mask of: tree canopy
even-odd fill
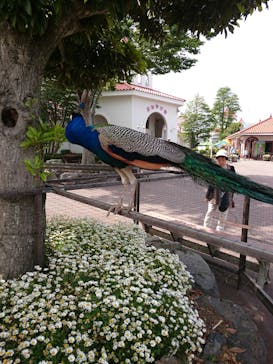
[[[217,92],[216,98],[213,106],[212,111],[215,122],[215,126],[220,129],[220,137],[222,138],[229,134],[228,131],[226,134],[225,132],[236,119],[237,117],[236,113],[241,110],[239,103],[239,99],[237,95],[231,91],[230,87],[221,87]]]
[[[231,123],[223,133],[222,136],[222,138],[224,138],[232,134],[233,134],[242,129],[242,123],[239,121],[235,121]]]
[[[133,75],[146,73],[148,71],[154,74],[160,74],[167,73],[171,71],[177,72],[189,68],[197,61],[191,57],[198,53],[202,43],[196,36],[185,33],[179,33],[177,27],[173,26],[165,29],[166,34],[164,38],[161,42],[145,39],[141,36],[136,24],[131,19],[113,23],[104,27],[96,27],[88,33],[80,34],[76,34],[63,40],[60,45],[52,54],[45,70],[45,76],[52,78],[56,78],[60,84],[74,88],[87,88],[92,90],[94,95],[108,84],[108,86],[122,80],[130,81]]]
[[[250,14],[256,9],[261,10],[263,4],[267,5],[268,1],[262,0],[249,2],[248,0],[223,2],[219,0],[209,1],[192,1],[183,2],[176,0],[169,3],[164,0],[148,1],[129,0],[123,1],[95,0],[2,0],[0,6],[0,28],[9,25],[16,33],[27,38],[36,44],[39,42],[44,45],[47,55],[43,54],[44,65],[41,65],[44,75],[52,77],[57,75],[58,80],[67,86],[74,88],[88,88],[94,90],[100,90],[108,81],[115,80],[129,79],[135,73],[144,73],[148,70],[156,74],[162,74],[172,71],[177,72],[190,67],[197,61],[190,56],[199,52],[199,48],[202,43],[198,38],[199,34],[210,37],[222,32],[232,31],[237,24],[237,20]]]
[[[195,0],[184,1],[176,0],[169,2],[162,0],[151,1],[131,0],[121,0],[117,1],[103,0],[21,0],[2,0],[0,7],[0,21],[9,23],[16,32],[29,34],[33,37],[40,37],[46,34],[50,29],[54,28],[59,30],[63,29],[63,37],[85,30],[88,25],[87,19],[93,16],[106,16],[113,15],[117,18],[123,18],[126,14],[132,16],[135,21],[139,22],[142,31],[145,35],[161,38],[163,31],[164,24],[172,25],[177,24],[180,29],[199,33],[207,35],[227,31],[233,32],[238,20],[242,17],[246,17],[256,9],[262,10],[262,4],[268,5],[269,0],[232,0],[228,1],[216,0],[209,1]],[[66,27],[68,21],[70,21],[70,27]]]
[[[186,109],[182,116],[183,120],[181,124],[181,131],[182,139],[188,143],[191,148],[195,148],[199,145],[201,141],[205,141],[209,138],[209,134],[213,127],[213,120],[209,106],[206,103],[203,97],[197,94],[192,101],[187,104]]]

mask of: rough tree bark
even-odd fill
[[[80,20],[107,13],[108,9],[93,10],[92,5],[84,7],[82,1],[73,1],[70,5],[72,11],[67,10],[62,17],[58,18],[58,22],[50,22],[45,34],[40,37],[13,31],[5,21],[0,22],[0,157],[0,274],[4,279],[17,277],[27,271],[31,271],[36,264],[43,265],[43,237],[45,229],[45,198],[41,195],[33,195],[19,192],[34,190],[38,185],[37,181],[25,169],[24,160],[33,157],[33,152],[29,150],[24,150],[19,146],[24,138],[27,126],[33,122],[30,112],[26,106],[28,100],[36,101],[38,110],[42,75],[51,54],[64,38],[84,30]]]
[[[37,96],[40,90],[42,69],[45,65],[46,59],[45,54],[25,37],[16,35],[7,27],[0,29],[0,153],[1,157],[0,162],[0,274],[5,278],[12,278],[32,269],[35,264],[43,264],[43,251],[37,257],[37,242],[43,241],[43,234],[45,219],[43,197],[22,192],[36,189],[39,183],[27,172],[24,163],[24,159],[33,157],[33,152],[21,149],[20,144],[24,138],[27,125],[33,122],[26,104],[29,99],[36,100],[38,106]]]
[[[95,91],[88,90],[88,95],[85,101],[85,108],[82,113],[87,125],[93,125],[94,123],[96,105],[101,94],[101,90],[97,92]],[[95,155],[86,149],[83,149],[82,158],[81,164],[94,164],[95,162]]]

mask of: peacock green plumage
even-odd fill
[[[241,194],[266,203],[273,204],[273,189],[264,185],[258,183],[246,177],[239,174],[236,174],[227,169],[222,168],[208,159],[199,154],[193,154],[191,150],[190,152],[186,152],[186,157],[181,165],[181,168],[188,173],[195,180],[200,183],[206,183],[215,187],[216,187],[222,191],[226,191]]]

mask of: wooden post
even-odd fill
[[[142,224],[149,226],[154,226],[164,230],[170,231],[180,236],[190,237],[194,239],[220,247],[261,260],[265,260],[273,263],[273,250],[269,249],[260,248],[258,244],[243,244],[241,241],[231,240],[226,237],[204,231],[201,227],[198,230],[198,225],[192,227],[182,223],[180,224],[173,222],[132,211],[121,210],[118,214],[122,216],[137,220]],[[57,194],[76,201],[102,209],[108,212],[112,206],[106,202],[96,199],[69,192],[57,187],[51,187],[51,191]]]
[[[135,193],[134,200],[134,211],[139,212],[140,202],[140,183],[141,182],[137,181]],[[139,223],[138,219],[135,219],[133,220],[135,224],[139,224]]]
[[[144,223],[142,223],[143,228],[144,230],[147,234],[151,234],[152,225]]]
[[[43,216],[44,202],[46,194],[42,193],[36,193],[34,199],[35,197],[36,217],[36,227],[35,225],[36,233],[36,238],[34,244],[33,251],[34,249],[34,265],[39,265],[40,267],[44,267],[45,263],[44,248],[44,232],[43,234],[45,222]]]
[[[247,226],[249,222],[250,199],[250,198],[246,196],[244,198],[243,211],[242,224],[243,226]],[[240,255],[239,264],[238,275],[237,288],[239,288],[240,287],[242,274],[245,270],[246,266],[246,256],[241,254]],[[244,227],[242,227],[241,236],[241,241],[243,242],[247,242],[248,234],[248,228]]]

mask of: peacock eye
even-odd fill
[[[7,107],[3,109],[1,113],[1,119],[3,123],[5,126],[10,128],[15,126],[18,120],[18,113],[16,109],[9,107]]]

